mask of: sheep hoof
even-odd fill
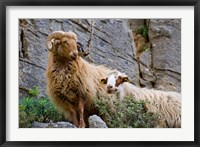
[[[84,121],[80,121],[79,126],[79,128],[85,128],[85,126],[86,126]]]

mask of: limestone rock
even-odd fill
[[[127,22],[129,22],[130,30],[131,28],[133,32],[136,32],[139,28],[145,24],[145,19],[131,19]]]
[[[152,69],[152,61],[151,57],[152,59],[151,51],[149,50],[144,51],[140,56],[139,59],[140,71],[141,75],[140,84],[143,85],[148,88],[152,88],[153,87],[152,83],[155,83],[156,79],[155,74],[154,76],[154,71]]]
[[[77,127],[72,124],[68,122],[61,122],[51,123],[53,122],[47,123],[43,123],[35,122],[32,124],[32,128],[75,128]]]
[[[140,55],[139,59],[140,63],[147,67],[148,68],[152,68],[152,59],[150,58],[152,58],[150,49],[145,51]]]
[[[141,77],[140,79],[140,85],[142,88],[145,87],[149,89],[150,89],[154,88],[151,82],[143,79]]]
[[[100,117],[96,115],[93,115],[89,117],[89,128],[108,128],[106,124]]]
[[[161,89],[164,90],[175,90],[179,92],[181,91],[181,19],[151,19],[149,25],[149,39],[152,44],[152,60],[153,58],[152,64],[154,71],[155,75],[157,76],[157,80],[155,84],[155,88]],[[176,88],[171,88],[174,87]]]

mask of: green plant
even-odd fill
[[[25,98],[20,100],[19,107],[19,117],[20,127],[30,127],[33,122],[35,121],[42,122],[59,121],[63,120],[63,116],[57,111],[54,105],[50,102],[49,98],[45,97],[44,97],[37,99],[33,97],[27,97]]]
[[[33,96],[38,96],[39,94],[39,87],[38,86],[34,86],[33,88],[28,91],[28,93],[29,95],[35,97]]]
[[[141,34],[143,37],[147,39],[148,35],[148,27],[144,25],[142,26],[137,30],[137,34]]]
[[[55,122],[64,120],[63,116],[57,111],[54,105],[53,105],[48,97],[45,97],[37,98],[38,93],[39,89],[36,87],[34,87],[34,88],[29,91],[31,91],[28,95],[28,96],[19,100],[19,127],[22,128],[26,128],[31,127],[31,126],[34,121],[41,122],[48,122],[53,121]]]
[[[156,126],[157,124],[158,114],[153,114],[145,111],[144,104],[148,102],[143,100],[136,101],[134,98],[130,97],[125,97],[123,102],[121,102],[118,99],[113,101],[108,98],[105,98],[101,100],[97,99],[95,99],[95,105],[98,110],[99,108],[100,114],[106,122],[109,127],[114,128],[151,128]]]
[[[31,127],[31,125],[34,121],[34,117],[36,116],[33,115],[29,115],[32,113],[26,113],[24,110],[27,108],[25,106],[21,105],[19,105],[19,127],[22,128],[27,128]]]
[[[143,51],[147,51],[151,49],[150,48],[148,45],[145,45],[143,49]]]

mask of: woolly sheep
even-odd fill
[[[169,92],[165,91],[142,88],[139,88],[134,85],[130,83],[128,78],[125,74],[118,72],[112,72],[114,73],[110,73],[106,79],[102,79],[100,83],[107,84],[107,93],[113,94],[114,93],[118,92],[119,94],[120,100],[123,101],[124,97],[124,96],[128,96],[132,95],[136,100],[147,100],[151,103],[149,105],[148,102],[145,106],[146,110],[147,110],[154,113],[158,112],[161,116],[166,122],[168,126],[168,127],[173,128],[173,127],[177,128],[181,127],[181,96],[179,93],[173,92]]]
[[[109,73],[115,71],[102,65],[98,66],[87,62],[79,55],[79,51],[80,45],[77,44],[77,37],[75,33],[71,32],[56,31],[48,35],[46,44],[48,51],[48,61],[46,70],[47,84],[47,92],[51,99],[64,114],[65,118],[70,120],[75,126],[82,128],[86,127],[88,119],[88,115],[95,110],[93,104],[94,97],[98,97],[98,92],[105,92],[106,86],[99,83],[100,79],[105,78]]]

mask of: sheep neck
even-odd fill
[[[123,85],[125,84],[121,84],[118,86],[118,90],[120,101],[123,101],[125,94],[125,90]]]
[[[56,64],[59,69],[62,68],[60,69],[68,67],[69,65],[69,61],[70,63],[69,59],[68,59],[65,57],[57,56],[59,55],[54,55],[53,62],[56,63]]]
[[[59,57],[57,60],[60,64],[64,64],[69,63],[69,60],[65,57]]]

